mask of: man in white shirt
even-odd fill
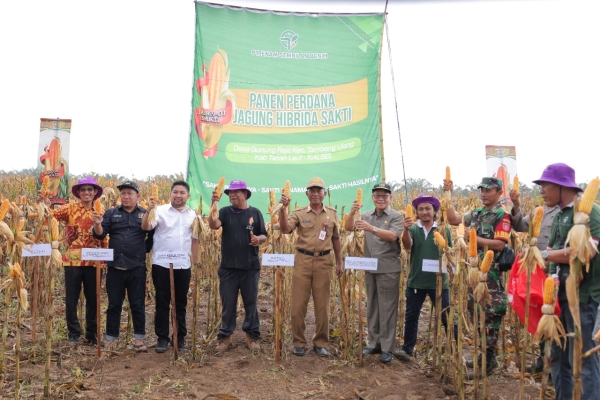
[[[156,302],[155,321],[155,332],[158,338],[155,350],[158,354],[166,351],[169,341],[169,328],[170,324],[169,311],[171,300],[169,263],[155,261],[161,252],[190,252],[195,266],[199,267],[197,255],[198,238],[192,236],[192,225],[197,213],[185,205],[190,196],[189,186],[185,181],[175,181],[172,185],[170,194],[171,202],[157,207],[156,198],[149,201],[148,213],[144,214],[141,227],[145,230],[155,229],[154,238],[153,254],[152,277],[155,289]],[[181,261],[173,263],[177,327],[178,351],[185,351],[185,337],[187,333],[186,322],[186,315],[187,297],[191,276],[191,263],[189,259],[185,262]],[[149,212],[156,207],[156,218],[153,222],[148,221]]]

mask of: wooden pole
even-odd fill
[[[97,358],[100,359],[102,351],[101,348],[101,269],[101,265],[98,261],[95,266],[96,268],[96,318],[97,328],[96,332],[97,350]]]
[[[275,357],[278,363],[281,359],[282,339],[281,334],[281,269],[278,267],[274,267],[276,268],[275,273],[275,325]]]
[[[38,293],[39,271],[39,257],[35,257],[34,262],[32,277],[32,294],[31,323],[32,335],[31,339],[34,344],[36,341],[36,332],[37,328],[36,326],[36,322],[38,311]],[[32,348],[35,349],[35,346]]]
[[[359,323],[358,321],[359,335],[359,366],[363,368],[363,324],[362,319],[363,321],[362,314],[362,287],[363,283],[362,278],[362,271],[359,270],[358,273],[359,288],[358,303],[358,315]]]
[[[174,355],[174,359],[177,360],[178,358],[178,347],[177,324],[176,309],[175,296],[174,273],[173,263],[169,263],[170,280],[171,302],[171,309],[172,325],[173,337]]]
[[[199,288],[200,282],[200,268],[194,267],[194,291],[192,304],[193,310],[193,317],[192,340],[192,358],[195,359],[197,358],[197,335],[198,323],[199,301],[199,296],[200,292]]]

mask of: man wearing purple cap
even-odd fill
[[[259,245],[267,240],[267,235],[263,215],[258,209],[247,204],[247,199],[251,197],[252,193],[247,187],[245,182],[240,180],[233,180],[224,192],[229,198],[231,205],[220,209],[218,219],[214,220],[211,213],[208,220],[211,229],[217,229],[222,228],[222,260],[218,272],[220,280],[220,293],[222,305],[222,324],[217,337],[218,344],[216,348],[218,352],[229,350],[232,346],[232,341],[231,337],[236,327],[237,306],[238,292],[240,292],[244,303],[245,317],[242,328],[246,335],[245,343],[250,350],[260,350],[260,324],[257,309],[258,284],[260,275],[259,250]],[[220,197],[213,191],[212,202],[218,202]]]
[[[355,220],[355,216],[363,206],[355,201],[345,222],[346,231],[351,232],[355,229],[364,231],[364,256],[378,259],[376,271],[367,271],[366,275],[367,301],[368,347],[362,351],[364,355],[380,354],[380,362],[389,363],[392,359],[392,352],[395,347],[399,296],[400,266],[400,247],[399,238],[402,232],[402,214],[390,208],[392,192],[390,185],[383,183],[377,183],[372,190],[372,198],[375,206],[375,210],[363,212],[359,220]]]
[[[547,207],[559,207],[560,209],[554,219],[548,243],[548,249],[541,252],[544,260],[550,262],[550,273],[557,273],[560,281],[558,296],[561,312],[561,322],[568,334],[574,332],[574,321],[566,298],[565,282],[570,272],[570,253],[566,241],[569,231],[573,225],[574,203],[582,189],[576,183],[574,170],[566,164],[558,163],[547,166],[539,179],[533,182],[541,186],[540,193]],[[595,251],[591,253],[589,273],[583,268],[583,277],[579,284],[579,308],[583,346],[582,350],[583,354],[595,346],[592,336],[600,297],[600,259]],[[568,337],[564,349],[552,341],[551,369],[553,382],[557,399],[572,399],[574,384],[572,373],[573,337]],[[582,389],[581,399],[600,399],[600,361],[597,353],[582,359],[581,381]],[[600,207],[595,203],[590,214],[589,228],[592,239],[597,247],[600,237]]]
[[[77,343],[81,334],[80,324],[77,314],[77,307],[82,285],[86,303],[86,312],[85,317],[86,321],[85,340],[91,344],[97,344],[97,331],[96,276],[95,263],[91,261],[85,261],[81,259],[81,248],[106,248],[108,243],[107,239],[101,240],[94,239],[90,232],[93,224],[93,202],[102,195],[103,190],[91,176],[80,180],[72,188],[72,194],[81,201],[67,204],[55,210],[51,211],[51,215],[58,220],[66,224],[66,235],[67,249],[62,256],[65,276],[65,309],[69,343]]]
[[[440,203],[437,198],[425,195],[419,195],[412,203],[418,218],[416,222],[411,218],[404,218],[404,228],[401,238],[404,248],[410,251],[410,270],[407,282],[406,297],[406,306],[404,340],[402,347],[393,353],[402,361],[409,361],[412,357],[417,338],[419,318],[422,306],[427,295],[435,305],[436,293],[436,275],[439,269],[439,250],[434,241],[434,233],[437,229],[436,214],[440,207]],[[448,274],[444,273],[442,277],[443,283],[441,302],[442,309],[447,310],[449,303]],[[448,245],[452,246],[450,229],[446,226],[446,232],[444,236],[448,241]],[[442,312],[442,324],[447,330],[447,312]]]

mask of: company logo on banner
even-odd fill
[[[269,190],[279,193],[286,180],[290,180],[293,193],[304,192],[307,180],[318,175],[329,186],[331,205],[351,204],[359,187],[366,189],[381,180],[381,164],[379,110],[379,52],[382,29],[382,14],[340,15],[321,15],[316,17],[307,13],[285,13],[263,12],[196,2],[196,47],[192,107],[193,113],[187,176],[191,189],[190,205],[196,208],[200,197],[207,200],[222,175],[228,181],[237,179],[244,180],[252,192],[251,204],[266,212]],[[300,205],[309,203],[303,193],[293,198]]]
[[[509,196],[509,192],[513,187],[513,182],[514,178],[517,174],[516,155],[516,146],[506,146],[486,145],[486,153],[487,175],[491,177],[496,177],[502,180],[503,184],[502,187],[503,193],[501,199],[501,204],[508,204],[512,203]]]
[[[44,178],[48,175],[49,181],[50,200],[54,204],[64,204],[68,203],[69,196],[68,183],[68,166],[70,139],[71,123],[71,119],[51,119],[41,118],[40,125],[40,139],[38,149],[38,159],[39,161],[37,169],[38,181],[38,191]]]

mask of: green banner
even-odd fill
[[[212,191],[222,175],[226,181],[244,180],[252,192],[251,204],[266,213],[270,189],[274,189],[278,200],[286,179],[291,181],[293,204],[304,205],[309,203],[304,193],[308,181],[315,176],[323,178],[330,192],[330,203],[340,210],[343,205],[350,206],[359,187],[368,190],[381,179],[379,85],[379,59],[383,14],[322,14],[264,11],[196,2],[196,35],[191,127],[187,179],[191,187],[190,207],[197,207],[199,199],[203,198],[203,213],[207,213]],[[222,198],[221,207],[228,201]]]

